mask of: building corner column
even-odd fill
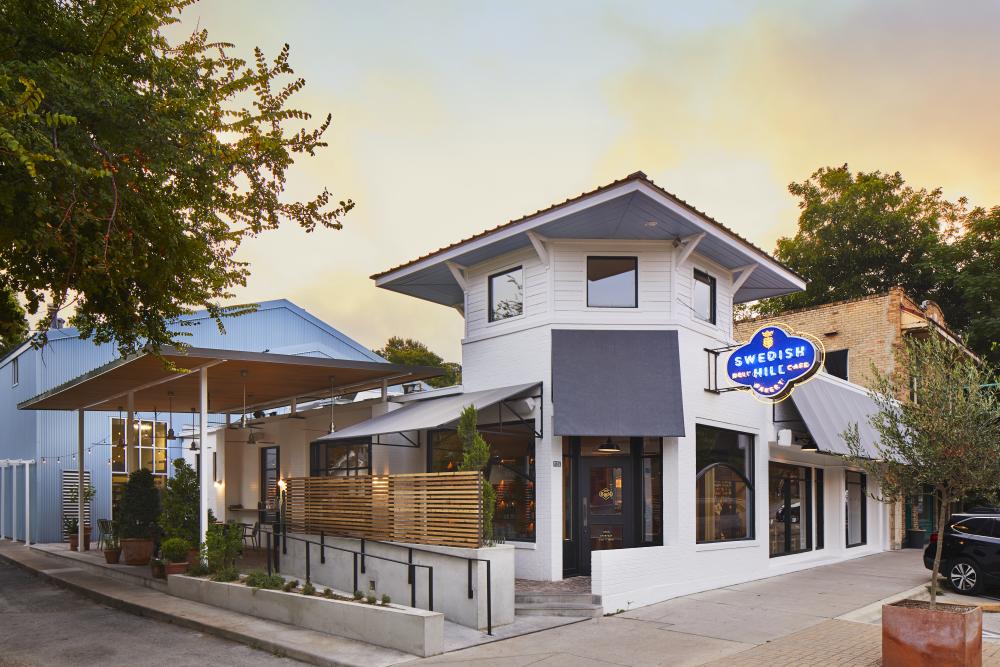
[[[77,500],[78,518],[78,549],[82,552],[86,545],[84,537],[85,533],[84,493],[85,471],[84,459],[85,419],[85,411],[81,408],[78,412],[77,458],[78,464]]]

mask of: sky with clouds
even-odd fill
[[[308,197],[326,185],[337,197],[358,202],[340,231],[319,231],[308,235],[290,226],[247,243],[240,253],[254,271],[240,301],[288,298],[370,347],[378,347],[390,334],[419,338],[448,359],[460,361],[461,318],[454,310],[375,288],[368,276],[470,235],[638,170],[765,249],[795,230],[797,207],[786,187],[822,166],[849,163],[854,169],[900,171],[913,186],[942,187],[948,197],[967,196],[973,204],[1000,205],[1000,3],[972,0],[960,2],[724,2],[381,2],[205,0],[187,9],[171,32],[177,38],[199,25],[249,58],[255,45],[272,55],[289,42],[292,67],[308,81],[295,103],[318,117],[333,113],[328,147],[290,172],[288,196]]]

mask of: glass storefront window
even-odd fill
[[[485,425],[479,424],[479,431],[490,446],[492,456],[485,473],[496,491],[497,501],[494,517],[494,536],[506,540],[535,541],[536,500],[535,493],[535,438],[532,422]],[[431,472],[450,472],[459,470],[464,450],[455,430],[442,430],[429,432],[430,449],[429,468]]]
[[[696,465],[698,469],[696,487],[696,504],[697,520],[696,535],[698,543],[748,539],[753,537],[752,456],[754,439],[751,435],[697,424],[696,431]]]
[[[769,462],[769,551],[771,556],[779,556],[811,550],[811,469],[806,467]]]
[[[846,525],[846,533],[847,547],[853,547],[862,545],[866,543],[866,477],[863,473],[855,471],[849,471],[845,472],[846,488],[845,509]]]
[[[335,443],[313,443],[311,450],[310,473],[313,476],[352,476],[367,475],[371,473],[370,458],[371,446],[369,442],[351,444]]]
[[[130,462],[124,436],[126,419],[116,417],[111,419],[111,456],[113,473],[130,473],[132,469],[145,468],[149,470],[155,475],[166,475],[168,470],[167,422],[138,419],[133,419],[133,434],[129,444],[139,446],[134,451],[138,456],[138,462]]]

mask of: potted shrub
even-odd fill
[[[851,452],[850,461],[878,481],[881,499],[895,502],[932,488],[938,510],[937,535],[943,535],[951,504],[969,495],[994,493],[1000,473],[1000,401],[993,387],[996,380],[991,371],[936,334],[924,340],[910,339],[897,353],[896,368],[892,376],[873,371],[871,395],[879,410],[868,419],[877,437],[875,459],[865,454],[856,423],[843,434]],[[944,539],[938,539],[931,574],[929,601],[909,600],[883,606],[883,667],[922,664],[966,666],[982,664],[982,611],[976,606],[946,605],[937,603],[937,589]],[[914,398],[903,402],[897,397],[909,395],[912,387]]]
[[[154,539],[158,531],[157,522],[160,511],[160,499],[151,472],[145,468],[132,472],[122,492],[119,504],[118,519],[122,552],[122,558],[127,565],[146,565],[154,553]]]
[[[195,469],[182,458],[178,458],[173,461],[173,476],[166,482],[162,498],[162,508],[159,523],[165,538],[176,538],[184,540],[189,546],[189,552],[186,557],[186,561],[191,564],[200,561],[198,546],[200,539],[200,500],[199,483]]]
[[[165,575],[182,574],[186,572],[190,564],[189,557],[191,546],[187,541],[182,538],[176,537],[165,539],[161,547],[161,551],[165,564]]]
[[[67,535],[71,551],[77,551],[79,546],[78,544],[79,534],[79,523],[76,517],[65,517],[63,520],[64,531]],[[89,550],[91,531],[91,527],[84,525],[84,550]]]
[[[105,540],[106,546],[104,550],[105,559],[107,564],[118,564],[121,553],[121,546],[119,540],[118,533],[117,522],[112,522],[111,527],[111,532],[106,536]]]
[[[85,482],[83,488],[83,503],[87,507],[96,495],[96,490],[90,482]],[[67,503],[73,507],[78,507],[78,488],[74,485],[67,490],[66,499]],[[91,538],[91,525],[84,525],[84,541],[83,550],[90,550]],[[77,537],[71,540],[71,550],[78,550],[73,545],[78,539],[77,529],[73,529]]]

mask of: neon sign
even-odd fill
[[[774,324],[758,329],[749,340],[731,353],[726,366],[728,379],[739,388],[749,390],[757,398],[777,402],[789,396],[796,385],[804,382],[813,376],[823,364],[825,353],[822,345],[818,340],[807,334],[793,332],[783,325]]]

